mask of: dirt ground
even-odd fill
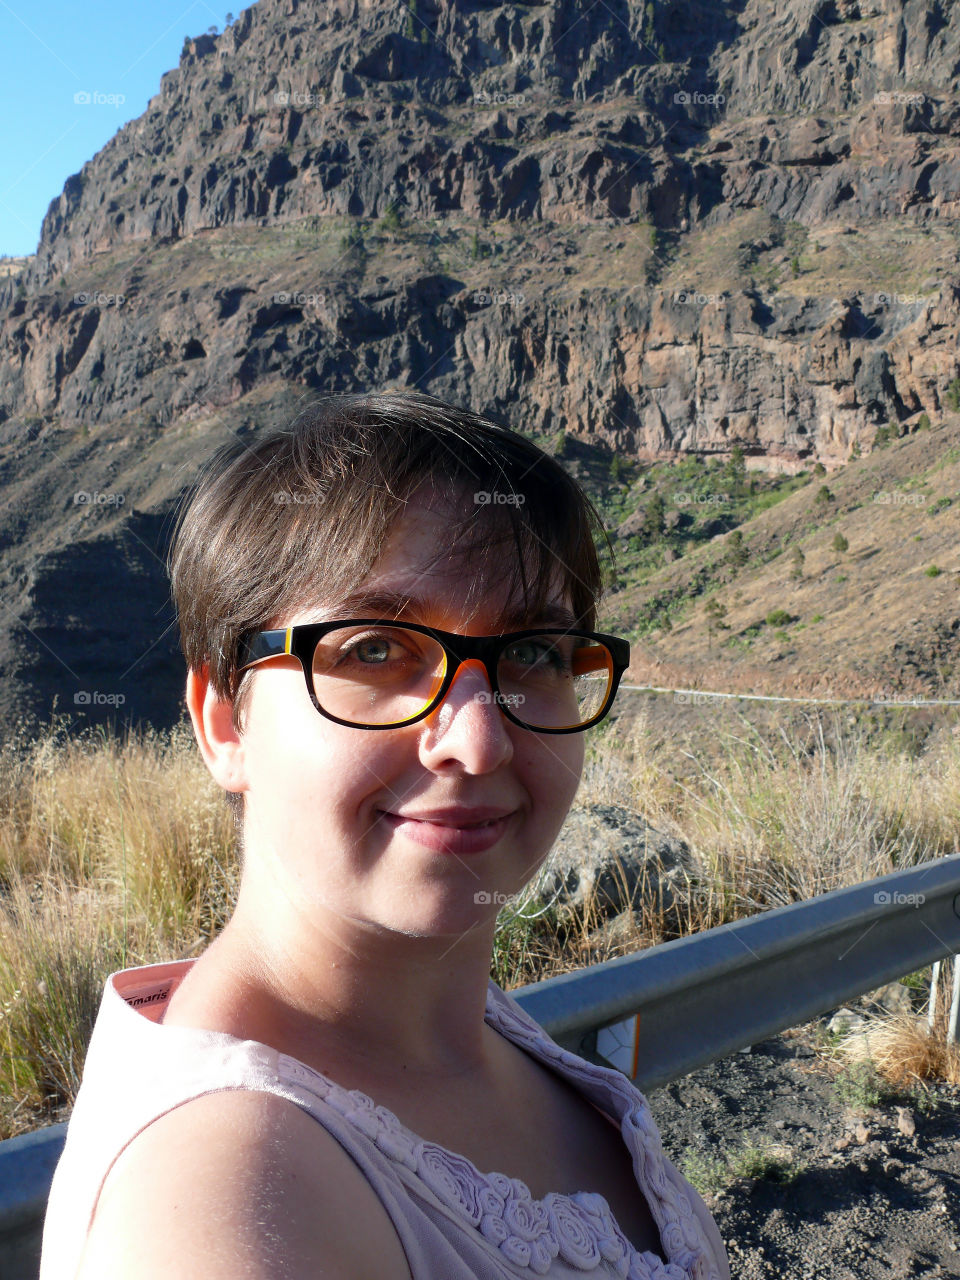
[[[733,1280],[806,1280],[815,1276],[837,1280],[872,1280],[876,1277],[960,1277],[960,1090],[945,1084],[931,1086],[927,1106],[917,1106],[917,1097],[891,1097],[872,1107],[849,1108],[837,1094],[837,1066],[818,1049],[822,1024],[813,1023],[752,1047],[647,1095],[669,1156],[682,1168],[691,1160],[701,1169],[747,1143],[768,1151],[765,1173],[754,1177],[740,1176],[724,1187],[722,1177],[713,1178],[715,1189],[704,1193],[727,1245]]]

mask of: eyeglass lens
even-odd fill
[[[437,695],[447,669],[443,647],[430,636],[396,626],[353,626],[326,633],[317,644],[312,665],[313,685],[318,704],[328,713],[352,724],[384,725],[402,723],[417,716]],[[527,726],[555,729],[578,726],[592,720],[604,706],[613,677],[613,659],[607,647],[583,635],[537,635],[506,642],[497,662],[498,701]]]

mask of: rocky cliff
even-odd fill
[[[261,0],[220,35],[191,39],[142,117],[124,127],[50,205],[36,258],[0,283],[0,476],[8,498],[0,518],[1,573],[9,632],[0,649],[7,677],[44,691],[26,700],[42,711],[61,684],[66,702],[94,680],[127,693],[127,709],[162,717],[175,671],[170,640],[152,614],[163,602],[156,554],[170,501],[222,434],[281,419],[305,394],[407,384],[493,413],[548,440],[562,432],[639,458],[743,448],[754,465],[791,470],[817,458],[832,467],[869,448],[879,427],[941,414],[958,373],[957,211],[960,188],[960,24],[939,0],[796,0],[775,8],[762,0],[523,4],[412,0],[408,4]],[[132,630],[158,671],[149,694],[119,670],[78,584],[112,582],[138,618]]]

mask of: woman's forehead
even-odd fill
[[[299,611],[295,622],[328,620],[334,617],[403,618],[443,627],[445,621],[473,622],[481,619],[494,630],[520,629],[528,625],[575,626],[576,622],[560,565],[549,583],[538,581],[538,589],[525,599],[515,543],[493,522],[485,521],[467,542],[454,540],[455,520],[447,505],[412,502],[394,524],[379,555],[366,579],[305,611]]]

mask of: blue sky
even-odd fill
[[[36,250],[42,220],[51,200],[59,194],[67,177],[80,169],[124,123],[140,115],[159,88],[162,73],[177,66],[184,37],[204,33],[212,24],[222,31],[230,4],[205,0],[182,0],[169,4],[129,0],[0,0],[0,254],[29,254]],[[90,95],[90,102],[74,101],[76,93]],[[248,5],[236,3],[232,10],[235,15]]]

